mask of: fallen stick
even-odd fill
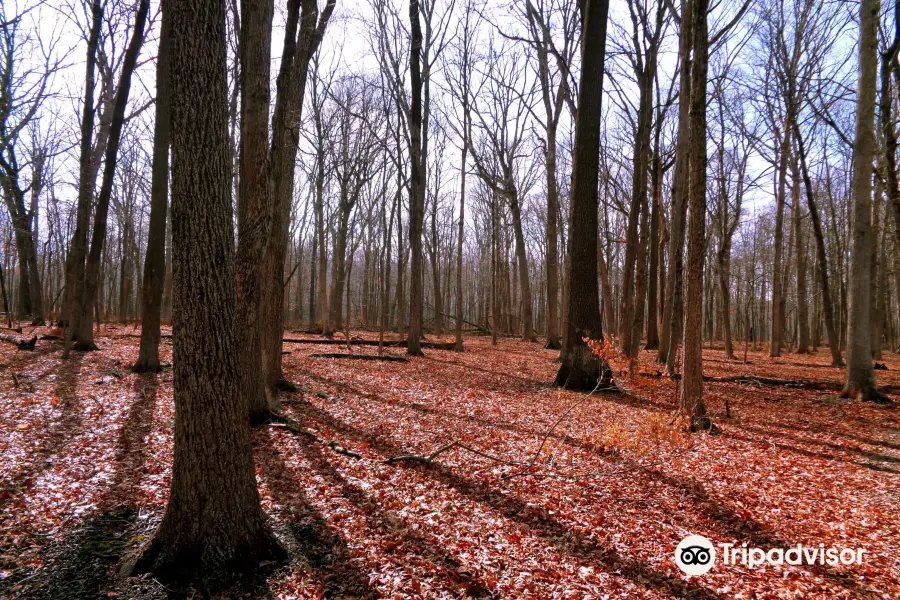
[[[335,452],[349,457],[359,459],[364,457],[360,454],[352,451],[342,446],[337,441],[329,441],[322,438],[315,433],[302,427],[298,423],[283,415],[274,415],[279,420],[268,424],[268,426],[285,428],[294,433],[302,435],[327,446]]]
[[[526,464],[518,461],[512,461],[495,456],[481,451],[461,443],[458,441],[453,441],[441,447],[431,454],[427,456],[411,455],[402,455],[393,457],[384,461],[388,464],[400,462],[418,462],[426,464],[433,464],[434,460],[440,455],[454,448],[459,448],[488,459],[505,464],[520,466]]]
[[[399,356],[381,355],[351,354],[345,353],[314,353],[309,355],[310,357],[323,358],[351,359],[362,360],[397,362],[408,363],[407,359]]]

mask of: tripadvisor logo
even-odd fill
[[[684,573],[688,575],[702,575],[706,573],[714,566],[716,553],[712,543],[707,538],[696,535],[689,535],[680,542],[676,548],[675,553],[675,562]]]
[[[719,543],[723,565],[741,565],[753,569],[765,565],[827,565],[831,566],[861,564],[866,550],[849,548],[826,548],[824,544],[813,546],[796,545],[787,549],[777,548],[766,550],[750,547],[745,543],[740,546],[730,543]],[[687,575],[703,575],[713,568],[716,561],[716,549],[707,538],[695,535],[689,535],[680,542],[675,550],[674,556],[676,564]]]

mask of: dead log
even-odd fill
[[[386,355],[346,354],[348,353],[314,353],[309,355],[310,357],[323,358],[351,359],[364,360],[394,362],[409,362],[406,358],[398,356]]]
[[[32,337],[30,340],[21,339],[21,340],[13,336],[5,334],[0,334],[0,340],[16,345],[19,350],[32,351],[34,350],[37,340],[37,336]]]
[[[338,340],[334,339],[283,338],[283,343],[308,344],[348,346],[347,340],[342,339]],[[453,350],[455,347],[455,342],[434,342],[424,341],[419,343],[422,348],[444,350]],[[379,347],[379,340],[363,340],[351,340],[348,345]],[[383,342],[383,347],[405,348],[407,345],[407,340],[399,340],[387,341]]]

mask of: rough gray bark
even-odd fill
[[[174,298],[173,320],[175,427],[175,450],[169,499],[162,524],[134,567],[135,572],[150,571],[164,580],[199,584],[206,593],[213,594],[238,575],[254,571],[262,561],[279,560],[285,554],[268,528],[260,506],[247,415],[249,400],[240,390],[234,249],[228,150],[225,21],[224,5],[216,0],[173,0],[166,6],[172,11],[171,62],[172,108],[172,206]]]
[[[849,299],[847,359],[847,377],[842,395],[877,401],[884,399],[876,385],[871,354],[871,266],[873,250],[872,227],[872,167],[875,151],[874,123],[877,57],[877,30],[880,4],[878,0],[861,0],[860,11],[859,72],[857,91],[856,130],[854,139],[852,189],[852,238],[850,276],[850,287],[853,291]]]

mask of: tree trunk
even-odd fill
[[[68,327],[67,340],[63,356],[67,356],[72,335],[71,320],[77,304],[77,298],[73,291],[77,281],[81,280],[84,276],[85,256],[87,251],[87,234],[89,225],[91,205],[94,192],[92,142],[95,114],[94,104],[96,56],[103,19],[103,10],[100,0],[95,0],[92,4],[92,23],[88,41],[85,82],[85,88],[80,127],[79,172],[78,193],[74,231],[66,261],[64,294],[59,323]]]
[[[272,220],[271,175],[268,165],[271,41],[271,34],[274,6],[273,0],[241,0],[240,61],[240,119],[239,168],[237,210],[238,239],[235,266],[238,309],[240,393],[249,400],[249,416],[251,423],[261,422],[267,419],[270,406],[265,397],[266,389],[263,377],[260,328],[260,274]]]
[[[410,162],[409,233],[411,252],[410,299],[409,327],[407,353],[413,356],[422,356],[420,341],[422,335],[423,303],[423,261],[422,242],[424,211],[424,194],[425,180],[423,176],[422,127],[423,116],[422,101],[422,79],[421,68],[422,36],[419,0],[409,0],[409,11],[411,26],[410,61],[411,100],[409,121],[410,147]]]
[[[684,300],[684,319],[683,372],[681,382],[680,407],[690,419],[691,430],[708,429],[712,426],[703,397],[702,347],[703,263],[705,251],[706,185],[706,94],[708,59],[708,45],[707,24],[708,0],[695,0],[690,18],[693,22],[693,58],[690,103],[691,122],[690,186],[690,205]]]
[[[161,368],[159,356],[161,304],[166,267],[165,263],[167,206],[168,202],[169,168],[168,159],[171,133],[170,56],[171,10],[163,9],[162,14],[161,29],[156,74],[156,112],[154,128],[153,153],[151,171],[151,202],[146,252],[143,276],[141,314],[142,321],[139,356],[132,368],[134,372],[158,372]]]
[[[664,304],[662,326],[657,362],[666,364],[667,370],[670,374],[674,372],[675,357],[680,340],[680,312],[685,233],[684,229],[687,212],[689,155],[691,128],[690,120],[691,70],[692,19],[688,16],[692,14],[693,0],[682,0],[682,16],[679,43],[679,51],[681,66],[679,77],[680,87],[679,114],[673,182],[671,214],[670,218],[668,255],[669,259],[668,275],[664,291]]]
[[[74,294],[77,299],[77,308],[73,315],[72,324],[67,335],[67,339],[74,335],[75,343],[74,349],[88,351],[97,349],[93,336],[93,324],[92,317],[100,276],[100,261],[106,235],[108,211],[122,129],[124,124],[125,111],[130,91],[131,79],[144,38],[144,30],[149,7],[149,0],[141,0],[137,12],[132,36],[124,56],[122,70],[117,88],[110,127],[110,131],[105,153],[103,178],[97,201],[90,248],[87,258],[83,281],[75,281]]]
[[[791,160],[792,172],[792,213],[794,230],[794,243],[797,255],[796,260],[797,298],[798,344],[796,354],[809,354],[809,328],[808,299],[806,277],[806,250],[804,242],[802,216],[800,202],[800,183],[799,162],[796,154]]]
[[[174,295],[173,346],[174,350],[175,448],[170,494],[165,516],[149,546],[135,565],[135,571],[150,571],[164,580],[199,582],[207,594],[214,594],[238,574],[253,572],[262,561],[278,560],[285,554],[266,525],[257,489],[250,434],[247,424],[248,399],[240,390],[237,302],[228,150],[225,21],[224,4],[213,0],[173,0],[165,7],[172,12],[171,56],[172,114],[172,199]]]
[[[847,367],[847,379],[842,395],[877,401],[885,398],[877,389],[871,354],[871,265],[873,250],[872,227],[872,167],[875,150],[874,124],[879,8],[879,0],[862,0],[860,6],[859,70],[853,162],[852,189],[852,238],[850,280],[850,288],[854,291],[849,300]]]
[[[568,321],[565,346],[562,351],[561,364],[556,377],[556,384],[565,388],[590,391],[608,381],[611,373],[583,339],[603,340],[597,280],[598,194],[601,111],[608,8],[608,0],[585,0],[582,4],[582,65],[578,98],[578,113],[575,126],[573,177],[570,220],[569,257],[567,268],[568,290],[566,300]]]

